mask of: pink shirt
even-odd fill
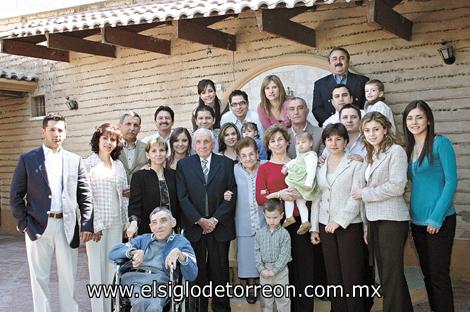
[[[291,127],[291,121],[289,120],[287,112],[288,112],[288,100],[287,100],[283,102],[282,112],[283,118],[282,122],[281,122],[275,118],[276,117],[272,115],[269,117],[267,116],[264,110],[260,104],[257,109],[259,117],[259,119],[264,129],[265,130],[274,124],[281,124],[289,128]]]

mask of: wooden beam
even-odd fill
[[[230,17],[236,17],[239,15],[237,14],[234,14],[230,15],[223,15],[204,17],[200,17],[194,18],[190,21],[192,21],[201,25],[208,26],[224,20]]]
[[[294,16],[306,11],[306,8],[294,8],[292,9],[277,9],[271,10],[267,9],[263,9],[256,12],[256,17],[259,30],[267,32],[310,47],[315,47],[315,30],[290,20]]]
[[[0,78],[0,90],[4,91],[23,92],[31,93],[35,90],[37,86],[37,82],[35,81],[30,81],[16,80],[4,78]]]
[[[3,99],[11,99],[24,98],[27,94],[23,92],[8,91],[2,90],[0,88],[0,98]],[[1,116],[1,112],[0,110],[0,114]]]
[[[223,49],[234,51],[236,51],[236,36],[231,34],[230,34],[201,25],[191,20],[184,19],[175,21],[176,25],[176,34],[177,38],[183,39],[203,44],[210,45]]]
[[[36,58],[47,59],[56,61],[69,62],[69,52],[53,49],[43,46],[21,41],[10,39],[5,39],[1,41],[1,52],[4,53],[16,55],[32,57]]]
[[[136,49],[160,53],[168,55],[172,54],[171,53],[171,41],[169,40],[161,39],[149,36],[146,36],[131,32],[109,27],[102,28],[103,43],[107,43],[122,46]]]
[[[153,23],[140,24],[134,25],[130,25],[122,26],[112,27],[113,29],[117,29],[135,33],[139,33],[143,31],[157,27],[161,25],[166,24],[166,22],[155,22]]]
[[[370,26],[380,29],[383,29],[396,35],[399,37],[408,41],[411,41],[412,27],[412,22],[397,12],[393,10],[393,8],[383,0],[370,0],[369,3],[368,14],[367,19]]]
[[[393,8],[395,6],[402,2],[402,0],[383,0],[383,2],[384,2]]]
[[[99,42],[91,41],[55,33],[56,34],[46,34],[48,47],[60,50],[71,51],[95,55],[116,58],[116,50],[115,46],[104,44]]]

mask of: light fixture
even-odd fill
[[[71,110],[77,110],[78,108],[78,102],[74,99],[68,96],[67,95],[65,105]]]
[[[444,41],[443,43],[442,41],[442,47],[439,48],[438,51],[440,54],[444,62],[444,63],[449,65],[454,63],[455,61],[455,57],[453,53],[453,49],[452,45],[451,45]]]
[[[211,48],[211,46],[208,46],[206,52],[206,53],[208,57],[212,57],[213,55]]]

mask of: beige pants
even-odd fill
[[[277,310],[279,312],[290,312],[291,310],[290,305],[291,307],[290,299],[287,297],[278,298],[270,297],[268,298],[261,296],[260,297],[261,312],[270,312],[274,311],[274,304],[276,304]],[[260,285],[289,285],[288,274],[288,268],[286,265],[285,269],[280,272],[272,277],[268,278],[264,278],[260,273]]]
[[[108,253],[113,246],[120,243],[122,239],[122,227],[120,223],[112,225],[111,228],[102,230],[102,236],[99,242],[90,241],[86,243],[86,247],[88,258],[88,263],[90,279],[90,284],[112,284],[112,281],[116,268],[113,262],[108,259]],[[99,298],[91,298],[91,306],[93,312],[106,312],[110,311],[111,305],[111,299],[103,296]]]
[[[77,265],[78,249],[72,249],[69,245],[65,236],[63,219],[57,219],[49,218],[47,226],[42,236],[33,242],[26,233],[25,239],[28,262],[30,273],[32,291],[34,308],[34,312],[51,312],[49,283],[50,269],[53,256],[55,255],[57,266],[60,312],[78,312],[78,304],[75,295],[75,284]]]

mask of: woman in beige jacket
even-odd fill
[[[410,215],[403,196],[407,180],[407,158],[405,150],[399,145],[387,118],[379,112],[370,112],[363,117],[361,124],[361,133],[365,140],[365,145],[368,152],[362,175],[365,187],[352,191],[353,198],[363,200],[367,219],[369,223],[368,236],[370,255],[377,265],[383,296],[383,312],[400,311],[405,312],[413,310],[406,280],[404,274],[404,246],[408,234]]]
[[[351,191],[360,186],[362,162],[350,159],[345,151],[349,138],[347,130],[343,124],[337,123],[327,125],[322,134],[322,141],[328,151],[328,156],[323,164],[317,171],[316,177],[319,189],[319,194],[312,204],[311,222],[312,226],[311,240],[313,244],[317,244],[321,241],[327,276],[328,285],[343,285],[345,294],[343,296],[331,297],[332,311],[365,311],[364,298],[357,296],[353,296],[353,285],[364,285],[364,272],[363,233],[363,222],[361,210],[362,202],[352,198]]]

